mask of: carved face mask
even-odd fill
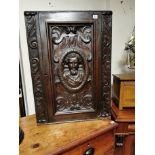
[[[69,58],[68,61],[68,65],[70,72],[71,75],[74,76],[78,74],[78,70],[79,66],[77,57],[71,57],[73,58]]]

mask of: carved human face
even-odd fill
[[[78,58],[76,57],[72,57],[68,59],[68,65],[70,72],[71,75],[74,76],[78,74],[78,67],[79,69]]]

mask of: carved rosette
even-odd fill
[[[54,73],[56,97],[56,112],[67,112],[81,110],[93,110],[93,103],[92,99],[93,97],[91,81],[92,77],[92,50],[91,52],[92,44],[92,24],[77,24],[72,24],[67,25],[63,24],[57,24],[49,25],[51,39],[51,47],[54,57],[53,66],[54,64]]]
[[[103,77],[102,86],[103,91],[102,89],[103,95],[102,93],[102,98],[103,104],[102,102],[103,108],[103,112],[102,116],[105,117],[106,117],[110,116],[110,112],[111,94],[111,46],[112,28],[112,18],[111,14],[106,14],[104,15],[103,16],[103,36],[102,56],[102,79]]]
[[[38,123],[44,122],[48,121],[46,119],[45,101],[44,97],[43,88],[41,77],[40,66],[39,58],[38,47],[37,36],[36,27],[36,23],[37,13],[35,12],[25,12],[25,19],[27,35],[27,40],[29,53],[29,57],[31,69],[31,73],[33,85],[33,89],[35,104],[36,111],[36,115]]]

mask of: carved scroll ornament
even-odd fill
[[[33,90],[35,103],[36,115],[38,123],[42,122],[46,122],[47,120],[45,107],[45,101],[43,91],[43,86],[41,78],[40,65],[39,59],[38,46],[37,40],[36,23],[37,13],[35,12],[25,12],[25,17],[27,33],[27,39],[29,51],[29,56],[31,68],[31,72],[33,85]]]

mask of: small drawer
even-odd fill
[[[64,155],[113,155],[114,150],[115,146],[115,140],[113,132],[108,132],[104,134],[103,134],[92,139],[82,144],[77,146],[63,154]]]

